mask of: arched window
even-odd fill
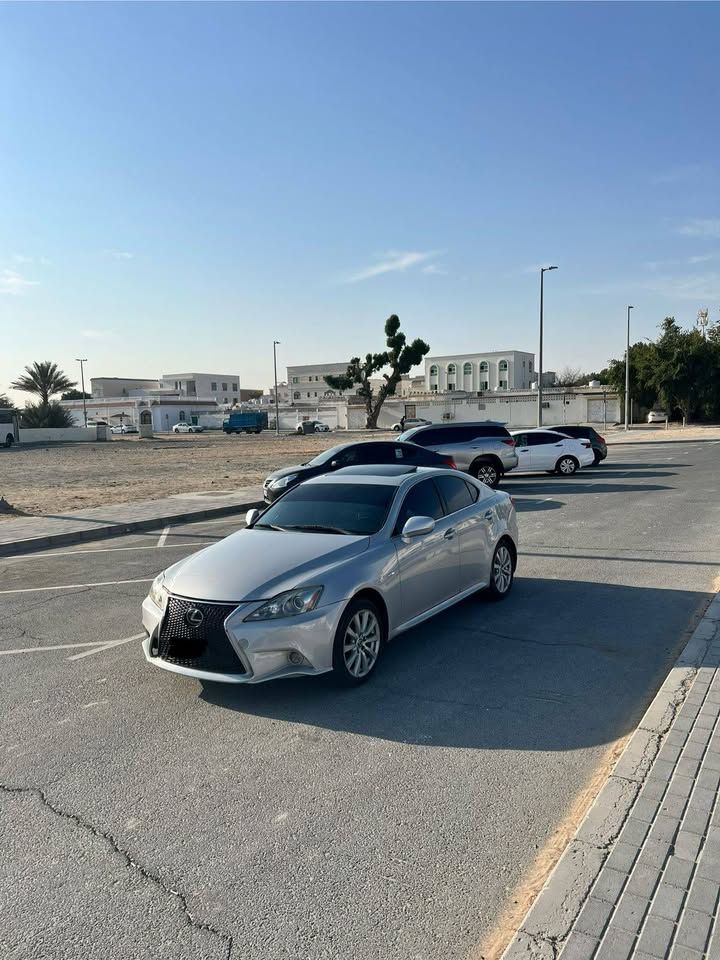
[[[447,372],[448,376],[454,376],[456,373],[456,366],[454,363],[450,363],[447,368]]]
[[[480,362],[479,368],[479,372],[482,373],[487,373],[489,368],[488,367],[488,362],[484,360]]]
[[[466,362],[463,366],[463,374],[467,376],[472,374],[472,365],[470,362]]]
[[[294,391],[293,395],[293,399],[300,399],[301,395],[299,391]]]
[[[430,368],[429,372],[430,376],[437,376],[438,374],[438,369],[437,365],[433,364]]]
[[[507,360],[501,360],[499,363],[499,371],[502,372],[507,372],[508,368],[508,364]]]
[[[184,423],[185,419],[185,413],[182,409],[180,412],[179,410],[179,421]]]
[[[148,410],[144,410],[140,412],[140,421],[141,425],[150,425],[152,422],[151,412]]]

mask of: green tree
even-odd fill
[[[40,403],[26,405],[21,416],[21,426],[27,428],[52,428],[73,427],[75,423],[70,412],[57,401],[51,400],[47,405]]]
[[[364,399],[366,410],[366,427],[371,429],[376,427],[379,414],[383,404],[388,396],[393,396],[403,374],[407,374],[431,349],[426,342],[418,338],[407,344],[405,334],[400,331],[400,321],[397,315],[390,315],[385,324],[386,345],[388,349],[380,353],[367,353],[363,361],[358,357],[352,358],[345,374],[336,376],[328,375],[324,379],[332,389],[348,390],[359,384],[358,395]],[[389,373],[383,374],[384,382],[376,393],[370,381],[371,377],[387,367],[391,368]]]
[[[670,411],[675,408],[679,409],[688,423],[702,410],[704,403],[712,394],[712,381],[717,374],[717,368],[714,369],[714,344],[705,340],[698,330],[682,330],[673,317],[666,317],[661,326],[662,331],[656,345],[656,358],[653,378],[660,403]]]
[[[13,408],[14,404],[6,394],[0,392],[0,408]]]
[[[48,361],[42,361],[26,366],[24,374],[11,384],[11,388],[37,395],[40,399],[40,405],[45,407],[49,405],[51,398],[56,394],[72,389],[76,386],[76,382],[72,381],[59,369],[55,363]]]
[[[555,382],[557,386],[565,387],[578,385],[587,381],[586,380],[579,367],[574,367],[566,366],[557,373]]]
[[[61,398],[63,400],[73,400],[92,399],[92,395],[87,393],[88,392],[83,393],[82,391],[73,389],[62,393]]]

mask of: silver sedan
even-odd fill
[[[351,468],[311,479],[287,492],[263,513],[249,511],[246,528],[168,568],[156,578],[142,608],[145,656],[150,663],[167,670],[205,680],[244,683],[334,671],[340,682],[353,686],[370,678],[389,640],[483,588],[496,600],[506,596],[512,586],[517,554],[517,522],[511,497],[456,471],[396,466]]]

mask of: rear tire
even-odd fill
[[[471,469],[471,473],[474,477],[492,488],[496,488],[498,485],[502,476],[502,469],[497,466],[493,461],[476,461]]]
[[[572,476],[577,470],[579,465],[577,460],[573,456],[565,455],[559,459],[556,465],[555,471],[558,475],[565,476]]]
[[[503,600],[511,590],[514,580],[514,560],[512,548],[507,540],[503,539],[496,546],[491,566],[490,582],[487,589],[488,596],[494,600]]]
[[[14,437],[12,434],[8,434],[5,439],[4,444],[5,448],[9,448],[13,445],[14,441]]]
[[[349,687],[357,686],[367,681],[375,671],[387,638],[384,620],[375,603],[368,599],[362,597],[349,603],[342,616],[336,632],[333,649],[333,668],[335,681],[342,686]]]
[[[594,451],[594,459],[593,466],[597,466],[601,463],[603,458],[601,456],[598,451]]]

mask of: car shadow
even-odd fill
[[[634,729],[680,650],[688,623],[705,608],[708,593],[536,578],[518,578],[512,595],[499,605],[476,596],[395,639],[388,647],[373,679],[354,689],[338,689],[332,676],[277,681],[255,686],[237,686],[203,682],[200,698],[217,707],[242,714],[261,716],[319,730],[343,731],[366,737],[428,746],[499,750],[566,751],[610,743]]]
[[[554,499],[541,500],[530,498],[526,498],[515,496],[513,490],[513,497],[512,497],[516,512],[521,513],[533,511],[534,512],[544,512],[549,510],[560,509],[565,505],[564,502]]]
[[[589,479],[577,475],[571,478],[549,478],[539,481],[540,475],[528,475],[514,480],[512,485],[505,488],[514,498],[516,493],[549,494],[563,493],[563,495],[570,494],[634,493],[663,491],[675,488],[661,484],[613,482],[612,478],[608,478],[607,482]]]

